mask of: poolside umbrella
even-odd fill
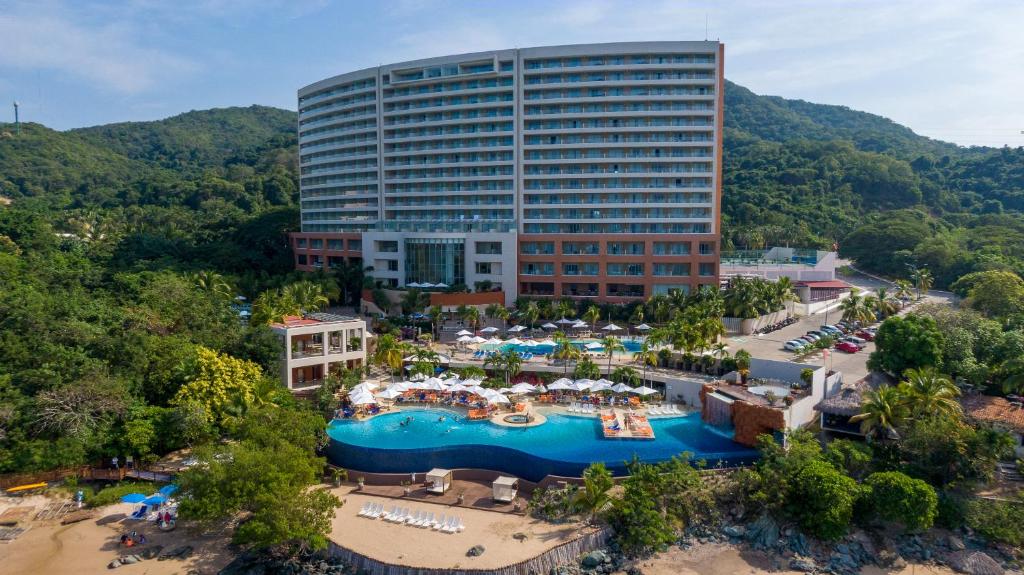
[[[504,388],[500,388],[497,390],[499,394],[508,394],[513,390],[510,388],[506,387]]]
[[[540,345],[536,342],[531,340],[525,340],[520,344],[523,346],[530,347],[534,347],[538,345]]]
[[[577,322],[577,320],[573,320],[564,317],[559,320],[556,323],[563,325],[571,325]]]
[[[440,379],[435,377],[431,377],[422,383],[423,389],[433,390],[440,391],[444,389],[444,384]]]
[[[472,378],[462,381],[463,386],[470,387],[479,386],[482,381],[478,379]]]
[[[434,284],[434,286],[432,287],[438,288],[442,288],[442,289],[450,287],[448,285],[442,282],[440,283]]]
[[[517,333],[527,329],[525,326],[519,325],[517,325],[507,330],[512,333]]]
[[[435,285],[431,283],[427,282],[424,282],[420,284],[421,289],[422,288],[431,288],[435,287]]]
[[[395,391],[403,392],[409,390],[413,384],[413,382],[407,381],[399,382],[391,385],[388,389],[397,390]]]
[[[392,400],[402,395],[403,392],[396,389],[392,387],[385,390],[377,394],[377,397],[385,399]]]
[[[538,345],[550,346],[554,346],[557,345],[555,341],[549,338],[538,342]]]
[[[146,505],[157,505],[165,503],[168,498],[163,495],[159,494],[155,494],[143,499],[142,503]]]
[[[422,286],[422,285],[416,282],[412,282],[414,283],[410,283],[406,284],[406,287],[417,288],[423,287]]]
[[[577,391],[585,391],[589,389],[593,384],[593,380],[588,379],[584,378],[576,381],[572,384],[572,388]]]
[[[465,385],[465,391],[472,394],[481,396],[486,398],[486,392],[490,391],[477,385]]]
[[[548,389],[545,385],[541,384],[537,386],[535,391],[539,393],[544,393],[548,391]]]
[[[353,405],[362,405],[377,404],[376,400],[371,394],[365,393],[367,394],[359,394],[355,396],[350,396],[349,399]]]
[[[550,385],[558,384],[567,385],[574,383],[573,382],[573,380],[566,378],[560,378],[556,380]]]
[[[519,345],[523,344],[523,341],[513,337],[505,342],[505,343],[513,345]]]
[[[496,393],[487,398],[488,403],[495,404],[503,404],[510,403],[510,400],[506,396],[499,393]]]
[[[652,327],[645,323],[643,323],[635,327],[635,329],[642,331],[652,330]]]
[[[578,321],[572,324],[573,329],[574,328],[579,329],[588,327],[587,323],[582,321]]]
[[[598,380],[600,381],[594,383],[590,388],[589,391],[593,392],[606,391],[611,389],[613,387],[608,383],[602,383],[603,380]]]
[[[489,326],[479,330],[483,333],[494,333],[500,330],[499,329],[499,328],[493,326]]]
[[[126,503],[133,504],[137,504],[143,502],[147,497],[146,495],[139,493],[130,493],[121,497],[121,502]]]
[[[476,344],[481,344],[486,342],[487,340],[486,339],[479,336],[474,336],[471,341]]]
[[[613,386],[612,386],[611,390],[617,393],[623,393],[627,392],[632,391],[631,387],[623,383],[619,383]]]
[[[621,330],[622,328],[613,323],[611,323],[601,328],[604,330],[608,331],[612,331]]]
[[[536,387],[528,383],[523,382],[517,384],[512,387],[510,391],[515,394],[530,393],[535,391]]]
[[[504,343],[503,341],[497,338],[492,337],[484,342],[484,343],[488,344],[497,345]]]
[[[595,386],[599,384],[608,386],[610,388],[613,384],[613,382],[609,380],[604,378],[600,378],[594,382]]]
[[[364,392],[373,392],[378,386],[369,382],[363,382],[353,387],[349,392],[350,394],[355,393]]]
[[[474,333],[468,330],[462,330],[456,333],[457,336],[472,336],[473,334]]]
[[[458,337],[456,341],[460,343],[468,343],[473,341],[474,339],[472,336],[468,335],[463,335],[459,337]]]
[[[427,376],[424,375],[420,373],[418,373],[410,377],[409,381],[414,382],[422,381],[426,379]]]
[[[642,386],[634,389],[630,390],[631,393],[635,393],[642,396],[645,396],[653,394],[658,393],[657,390],[651,388],[646,386]]]
[[[563,381],[559,380],[547,386],[547,390],[574,390],[572,384],[561,382]]]
[[[165,486],[158,490],[158,493],[167,497],[169,497],[178,491],[178,485],[170,484]]]
[[[589,350],[594,350],[603,348],[601,344],[597,342],[590,342],[586,344],[585,343],[584,347]]]
[[[549,322],[542,325],[541,327],[545,329],[557,329],[557,325],[554,324]]]
[[[452,392],[457,392],[466,391],[469,389],[464,384],[460,383],[456,383],[447,389],[447,391]]]

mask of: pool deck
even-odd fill
[[[365,485],[358,493],[391,499],[401,500],[392,503],[398,504],[404,502],[408,504],[423,502],[453,507],[480,509],[492,512],[520,515],[524,515],[529,498],[532,493],[528,488],[522,487],[518,497],[512,502],[502,503],[494,501],[491,484],[483,481],[455,480],[450,488],[442,495],[426,491],[426,487],[421,484],[410,486],[410,493],[406,495],[404,486],[396,485]],[[460,504],[458,499],[461,493],[464,501]],[[422,478],[424,474],[420,473],[418,477]],[[517,510],[515,503],[520,504]]]

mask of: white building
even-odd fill
[[[366,362],[367,339],[370,335],[363,319],[324,313],[314,313],[300,317],[288,316],[283,322],[270,324],[272,331],[280,336],[283,346],[281,365],[282,382],[290,390],[301,390],[320,386],[328,374],[337,373],[344,369],[350,369],[363,366]]]
[[[777,280],[785,276],[794,281],[819,282],[836,279],[837,253],[828,251],[782,247],[774,247],[766,250],[745,250],[722,253],[720,274],[723,282],[733,277],[758,277],[770,280]]]
[[[302,231],[291,235],[298,270],[312,270],[354,261],[373,268],[371,275],[389,288],[425,283],[502,291],[507,305],[519,295],[590,298],[617,302],[632,301],[674,288],[688,291],[702,285],[717,286],[721,182],[721,148],[724,48],[719,42],[620,42],[616,43],[512,49],[439,57],[379,66],[331,77],[301,88],[298,93]]]

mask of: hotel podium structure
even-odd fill
[[[675,289],[693,290],[702,285],[718,286],[724,46],[716,41],[593,44],[514,49],[431,58],[359,70],[319,81],[298,91],[302,231],[291,235],[298,270],[312,270],[357,261],[387,288],[426,283],[503,291],[507,305],[520,296],[591,298],[599,301],[624,302]]]

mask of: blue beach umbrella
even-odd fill
[[[169,484],[161,488],[161,489],[157,492],[166,497],[170,497],[172,495],[178,490],[178,486],[173,484]]]
[[[141,502],[147,505],[152,505],[161,504],[167,501],[167,497],[157,494],[153,494]]]
[[[142,502],[148,497],[144,495],[139,493],[130,493],[122,496],[121,500],[123,503],[136,504]]]

